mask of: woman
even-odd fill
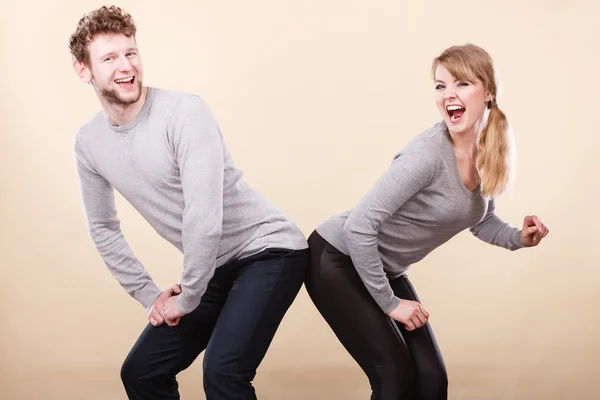
[[[372,390],[371,400],[398,399],[447,399],[447,385],[445,364],[428,321],[429,314],[421,305],[414,289],[405,274],[408,268],[467,227],[478,239],[511,250],[537,245],[550,232],[537,216],[525,216],[522,229],[511,226],[496,215],[494,198],[507,188],[511,174],[511,145],[509,123],[496,102],[498,84],[491,58],[486,51],[472,44],[450,47],[434,60],[432,67],[436,102],[443,119],[413,139],[395,158],[386,172],[352,210],[332,217],[317,227],[310,237],[311,263],[305,282],[309,295],[340,341],[368,376]]]

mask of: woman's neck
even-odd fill
[[[450,133],[452,144],[454,148],[455,152],[471,157],[475,154],[475,148],[477,140],[477,133],[475,129],[471,129],[470,131],[458,133]]]

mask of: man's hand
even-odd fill
[[[148,318],[150,323],[155,327],[159,326],[165,322],[164,310],[164,306],[167,300],[176,298],[175,296],[181,293],[181,289],[179,284],[175,284],[175,285],[168,289],[162,292],[153,304],[148,314]]]
[[[183,317],[185,314],[180,311],[177,305],[176,301],[177,297],[174,296],[167,299],[163,306],[163,313],[165,321],[169,326],[174,326],[178,324],[181,317]]]

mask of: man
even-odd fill
[[[300,289],[308,258],[308,246],[303,234],[293,222],[246,184],[227,151],[217,124],[203,100],[197,96],[143,86],[143,69],[136,43],[136,27],[130,15],[112,5],[92,11],[82,18],[70,39],[74,68],[81,80],[92,85],[104,109],[79,128],[74,141],[74,154],[87,226],[99,253],[110,271],[126,291],[146,309],[149,322],[123,364],[120,374],[129,399],[179,399],[177,374],[189,366],[204,349],[204,387],[207,399],[256,399],[251,382],[284,315]],[[184,264],[180,284],[161,292],[131,250],[122,234],[114,203],[114,188],[132,204],[160,235],[184,253]]]

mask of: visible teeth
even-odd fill
[[[447,106],[447,110],[450,111],[452,111],[464,109],[464,107],[457,105],[449,105],[451,106]]]
[[[124,78],[115,80],[116,83],[122,83],[131,82],[133,79],[133,77],[128,77],[130,78]]]

